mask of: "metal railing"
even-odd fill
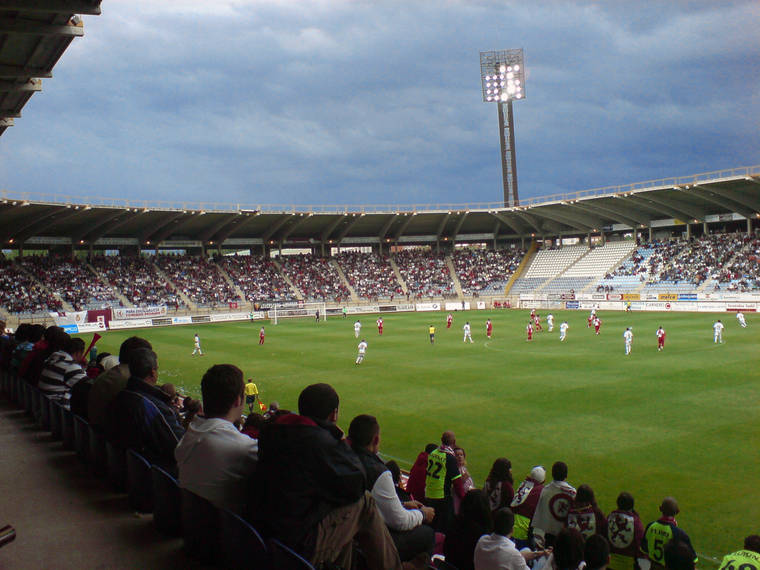
[[[419,213],[507,210],[501,202],[391,204],[329,204],[325,205],[305,204],[251,204],[220,202],[192,202],[180,200],[134,200],[119,198],[68,195],[51,193],[15,192],[0,189],[0,200],[26,203],[64,205],[74,208],[109,207],[132,209],[139,211],[159,210],[164,211],[184,211],[196,213],[247,213],[252,214],[281,213],[334,214]],[[731,179],[756,177],[760,176],[760,165],[712,171],[678,177],[671,177],[619,185],[601,187],[572,192],[560,193],[523,199],[519,207],[527,208],[549,203],[614,195],[641,190],[683,186]]]

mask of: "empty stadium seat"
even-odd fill
[[[280,570],[315,570],[315,567],[299,554],[281,542],[272,538],[269,542],[269,548],[271,555],[271,567]]]
[[[93,473],[97,476],[105,476],[107,473],[107,463],[106,440],[104,435],[100,429],[88,423],[89,441],[89,448],[90,466]]]
[[[126,491],[126,454],[125,450],[106,440],[107,476],[108,480],[114,490],[118,492]]]
[[[207,563],[213,563],[217,561],[220,553],[219,521],[219,509],[209,501],[186,489],[180,489],[181,501],[181,512],[182,530],[185,549],[189,556]]]
[[[129,504],[131,508],[138,512],[149,513],[153,511],[153,485],[151,471],[151,464],[140,454],[134,450],[128,449],[126,453],[127,473],[127,488]]]
[[[78,415],[74,414],[74,448],[80,460],[86,463],[89,461],[89,424],[84,418]]]
[[[44,431],[50,431],[50,424],[51,416],[50,412],[51,400],[40,391],[38,394],[38,402],[39,412],[38,421],[40,428]]]
[[[57,408],[60,415],[61,427],[61,436],[64,449],[75,450],[74,414],[60,401],[55,401],[54,404]]]
[[[169,536],[180,536],[182,528],[181,521],[181,501],[180,490],[177,480],[170,474],[156,465],[151,465],[151,474],[153,493],[153,516],[155,525],[160,532]],[[242,556],[240,561],[245,561],[246,557]]]
[[[220,511],[220,536],[221,558],[222,562],[226,568],[243,570],[251,567],[259,569],[269,568],[269,554],[266,544],[256,529],[236,514],[224,509]]]
[[[56,440],[62,439],[62,413],[60,404],[55,400],[51,400],[50,405],[50,430],[52,438]]]

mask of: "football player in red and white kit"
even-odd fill
[[[378,334],[381,335],[383,334],[383,321],[382,317],[379,317],[376,322],[378,330]]]
[[[539,331],[543,331],[542,325],[540,323],[540,315],[536,314],[533,317],[533,320],[534,328],[537,332]]]
[[[493,327],[492,323],[490,319],[488,319],[486,323],[486,326],[487,338],[490,339],[492,338],[492,333]]]
[[[451,326],[453,321],[453,317],[451,313],[450,312],[447,316],[447,321],[446,319],[447,325],[447,329],[452,327]]]
[[[533,324],[530,320],[526,326],[527,340],[528,341],[532,341],[533,335]]]
[[[663,328],[661,326],[657,329],[656,333],[658,345],[658,351],[662,351],[664,348],[666,334]]]
[[[595,334],[598,335],[600,334],[601,319],[597,316],[595,316],[593,321],[593,325],[595,330]]]

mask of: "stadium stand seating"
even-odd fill
[[[112,287],[102,281],[89,270],[86,263],[77,259],[69,260],[54,256],[47,257],[26,257],[20,260],[21,267],[48,290],[59,295],[63,301],[68,303],[77,311],[108,306],[121,306],[120,302]]]
[[[406,250],[394,254],[394,259],[407,286],[410,297],[420,299],[427,297],[451,297],[454,293],[454,284],[443,254],[438,254],[420,249]]]
[[[349,283],[360,299],[368,300],[389,299],[400,296],[403,292],[387,256],[383,256],[373,253],[351,252],[340,252],[335,258]]]
[[[597,290],[623,292],[638,290],[651,293],[669,292],[674,293],[694,293],[702,286],[712,291],[722,283],[738,282],[732,290],[739,290],[739,283],[743,278],[747,292],[758,286],[755,271],[754,278],[752,271],[756,264],[750,263],[749,256],[754,257],[753,246],[758,240],[749,238],[744,234],[711,234],[692,240],[677,240],[657,241],[639,246],[620,266],[597,283]]]
[[[524,257],[526,251],[519,249],[491,250],[467,249],[455,251],[452,257],[455,269],[464,295],[496,295],[503,294],[505,285]]]
[[[331,265],[328,259],[309,255],[302,255],[284,256],[279,259],[283,271],[296,286],[306,300],[315,301],[324,301],[331,300],[338,301],[350,299],[350,293],[335,269]]]
[[[50,292],[45,290],[25,271],[19,265],[7,260],[0,260],[0,305],[10,312],[29,315],[51,311],[58,311],[64,309],[61,300]]]
[[[584,255],[557,277],[546,284],[540,291],[551,293],[562,293],[572,291],[581,292],[593,282],[604,276],[608,269],[615,266],[620,260],[630,254],[635,247],[635,241],[610,242],[590,249]]]
[[[541,288],[544,284],[564,271],[589,251],[587,246],[582,245],[566,246],[562,248],[541,250],[537,252],[530,265],[523,274],[514,283],[510,290],[511,294],[529,293]]]
[[[175,256],[159,255],[154,259],[157,265],[177,287],[184,294],[194,303],[199,306],[219,306],[234,302],[242,301],[231,285],[224,279],[215,263],[211,260],[205,258],[193,256]]]
[[[272,262],[262,257],[243,255],[221,256],[216,260],[220,267],[228,273],[235,285],[242,290],[247,301],[251,302],[272,301],[289,301],[295,298],[290,287]]]
[[[179,308],[185,304],[167,281],[157,273],[155,266],[146,257],[124,256],[97,256],[90,261],[92,265],[113,288],[119,291],[135,306],[141,307],[148,306],[163,306]]]

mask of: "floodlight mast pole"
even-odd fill
[[[500,142],[504,204],[505,208],[519,205],[515,144],[513,100],[521,100],[525,95],[525,81],[524,58],[522,49],[480,52],[481,82],[483,101],[497,104]]]
[[[505,102],[497,103],[498,113],[501,156],[504,198],[504,206],[506,207],[519,205],[518,187],[517,178],[515,145],[514,124],[514,117],[512,103],[511,99]]]

